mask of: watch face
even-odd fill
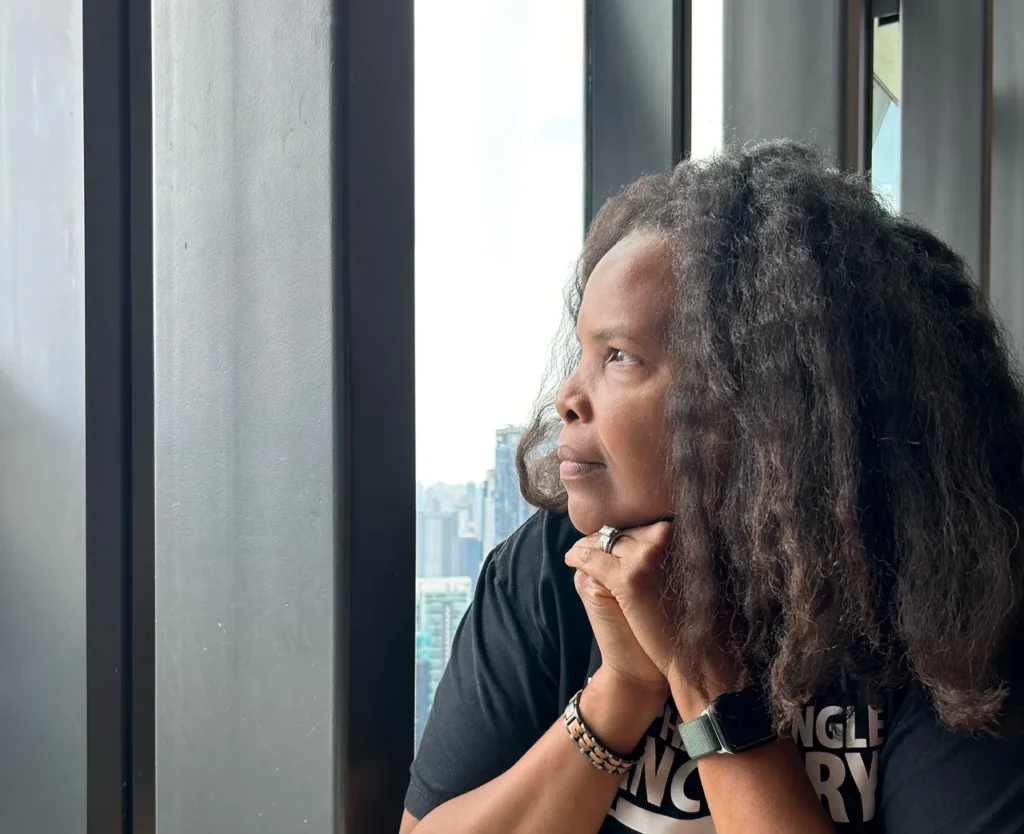
[[[749,687],[737,692],[724,693],[716,698],[709,712],[715,725],[726,752],[737,753],[761,745],[775,738],[770,714],[761,689],[757,687]]]

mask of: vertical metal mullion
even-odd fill
[[[83,6],[83,74],[84,132],[86,523],[87,774],[87,831],[91,834],[130,830],[129,772],[130,752],[130,658],[127,653],[129,622],[130,474],[129,333],[128,287],[129,275],[128,73],[126,0],[107,0]]]
[[[584,64],[584,191],[583,195],[584,207],[585,228],[588,229],[596,213],[594,190],[594,108],[593,104],[594,88],[593,78],[594,0],[586,0],[584,10]]]
[[[673,90],[672,99],[676,111],[673,116],[673,127],[677,134],[673,140],[673,147],[677,154],[673,162],[689,157],[692,146],[692,0],[677,0],[673,10]]]
[[[850,71],[850,66],[859,59],[856,31],[851,31],[849,21],[856,17],[859,0],[784,0],[768,4],[758,0],[725,0],[724,105],[726,141],[741,142],[789,137],[812,141],[844,165],[856,165],[860,145],[854,122],[860,94],[853,86],[861,74]]]
[[[874,16],[872,10],[872,0],[859,0],[859,21],[852,21],[850,25],[859,25],[860,38],[859,47],[859,59],[854,70],[857,75],[858,110],[859,124],[859,164],[857,169],[863,173],[869,173],[871,169],[873,142],[874,43]]]
[[[689,0],[648,0],[641,4],[630,0],[591,0],[586,7],[587,66],[586,149],[585,215],[588,225],[604,201],[641,175],[664,170],[682,158],[689,148],[690,101],[688,65],[690,29]]]
[[[415,552],[414,286],[413,6],[412,0],[380,0],[372,4],[345,2],[339,28],[333,85],[338,173],[335,192],[336,252],[335,315],[337,382],[338,571],[336,592],[341,663],[337,669],[341,816],[344,832],[398,831],[414,742]]]
[[[965,258],[983,289],[987,288],[989,264],[986,252],[989,233],[990,162],[991,60],[991,0],[965,4],[955,0],[903,0],[901,13],[902,45],[901,92],[901,208],[942,237]]]
[[[842,0],[841,42],[842,46],[842,76],[843,94],[841,119],[843,140],[840,163],[847,170],[868,173],[871,168],[872,142],[872,99],[873,91],[874,21],[872,0]]]
[[[983,0],[984,18],[983,74],[981,95],[983,104],[982,117],[982,146],[981,227],[980,286],[985,297],[989,298],[991,294],[992,234],[993,143],[994,93],[993,87],[994,55],[994,0]]]
[[[128,160],[129,184],[130,307],[130,346],[131,533],[129,633],[130,669],[130,785],[131,834],[156,834],[155,803],[155,643],[153,353],[152,58],[151,2],[130,2],[128,9],[128,59],[129,141]]]
[[[1018,360],[1024,361],[1024,284],[1019,267],[1024,261],[1024,178],[1024,5],[1017,0],[996,0],[993,9],[992,72],[991,215],[989,286],[991,303],[1014,339]]]

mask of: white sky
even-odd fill
[[[482,480],[487,469],[493,467],[495,430],[509,423],[524,423],[537,393],[562,313],[563,290],[584,236],[584,0],[418,0],[415,4],[416,314],[417,479],[425,482]],[[706,153],[719,144],[721,133],[721,0],[700,0],[694,6],[694,65],[711,68],[694,86],[694,153]]]
[[[562,312],[562,293],[583,238],[583,165],[584,69],[582,0],[418,0],[415,5],[416,139],[416,335],[417,477],[424,482],[481,480],[494,463],[495,429],[525,421],[539,387]]]

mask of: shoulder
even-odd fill
[[[882,813],[886,830],[908,830],[925,819],[927,829],[968,834],[997,831],[1018,831],[1024,829],[1024,736],[1002,739],[951,731],[942,725],[926,693],[916,686],[908,689],[894,713],[882,757]],[[950,797],[956,797],[955,805],[950,803]]]
[[[574,571],[565,564],[565,555],[582,536],[572,525],[567,515],[539,510],[490,554],[481,572],[475,604],[481,624],[497,628],[508,634],[513,631],[528,641],[533,651],[561,669],[563,676],[575,669],[582,646],[590,646],[589,622],[574,585]]]
[[[541,582],[553,582],[560,585],[568,581],[571,587],[572,571],[564,564],[565,555],[582,536],[573,526],[567,515],[539,510],[507,539],[497,546],[488,559],[490,572],[492,580],[501,584],[501,589],[511,596],[534,590]]]

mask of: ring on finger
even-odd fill
[[[611,554],[614,544],[624,533],[617,528],[606,525],[599,530],[599,548],[605,552]]]

